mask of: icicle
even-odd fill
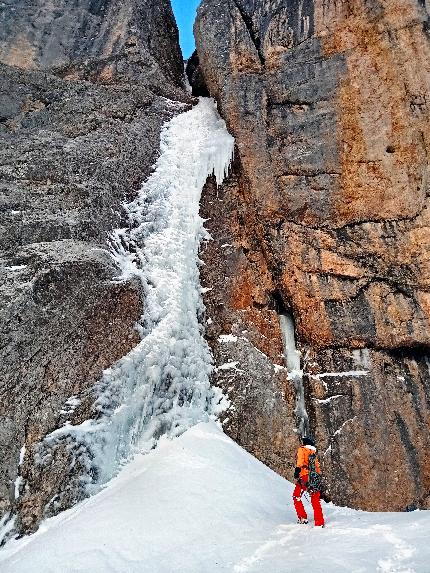
[[[16,516],[8,512],[0,520],[0,547],[11,537],[13,536],[16,520]]]

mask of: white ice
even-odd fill
[[[368,370],[371,366],[371,360],[370,353],[368,348],[363,348],[361,349],[356,349],[352,351],[352,356],[356,365],[364,368]]]
[[[18,474],[14,482],[14,497],[16,501],[19,497],[21,492],[21,488],[23,484],[24,481],[21,475]],[[20,467],[21,467],[24,461],[26,451],[26,447],[25,444],[21,447],[20,451],[18,465],[18,472],[20,471]],[[0,535],[0,539],[1,541],[1,537]]]
[[[9,266],[3,267],[7,270],[12,271],[17,271],[22,270],[28,267],[26,266],[28,265],[17,265],[13,266]]]
[[[65,403],[63,409],[59,411],[62,414],[70,414],[74,412],[77,407],[81,404],[81,399],[80,399],[76,396],[71,396]]]
[[[232,370],[243,373],[245,371],[237,367],[239,363],[238,361],[233,361],[231,362],[223,363],[215,368],[216,371]]]
[[[296,346],[295,331],[294,321],[290,314],[283,313],[279,315],[280,325],[283,339],[284,357],[288,373],[288,377],[294,384],[296,394],[295,413],[298,424],[297,430],[302,437],[309,433],[309,426],[308,415],[306,409],[304,393],[303,371],[301,368],[301,355]]]
[[[224,343],[233,343],[237,342],[238,338],[238,337],[231,334],[223,334],[218,337],[219,342]]]
[[[326,529],[314,528],[311,520],[308,526],[297,525],[292,505],[292,484],[278,476],[224,435],[214,422],[198,424],[173,441],[161,440],[160,446],[147,455],[138,455],[103,491],[70,510],[44,522],[40,530],[33,536],[10,542],[0,552],[0,572],[6,573],[305,573],[430,573],[430,512],[420,511],[409,513],[369,513],[323,504],[326,521]],[[305,499],[305,505],[312,519],[312,511]]]
[[[19,498],[20,494],[20,489],[23,483],[23,480],[22,476],[17,476],[14,482],[14,499],[16,500]]]
[[[20,451],[19,460],[19,466],[21,466],[23,464],[25,456],[26,451],[26,447],[25,444],[21,447]]]
[[[279,364],[275,364],[273,365],[275,373],[278,373],[282,371],[286,371],[287,369],[283,366],[277,365]]]

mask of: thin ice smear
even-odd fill
[[[142,340],[132,351],[103,374],[97,402],[98,420],[59,429],[47,441],[71,434],[91,452],[91,466],[96,469],[98,484],[106,482],[117,472],[119,466],[135,452],[151,449],[161,435],[174,436],[217,413],[222,397],[221,393],[210,386],[209,377],[213,367],[211,354],[203,335],[204,330],[201,321],[204,309],[199,278],[199,244],[208,236],[199,213],[199,205],[202,189],[208,177],[213,174],[219,186],[227,174],[234,152],[234,139],[229,135],[213,100],[202,98],[196,106],[172,119],[162,130],[160,148],[161,152],[153,173],[144,184],[135,200],[125,205],[129,223],[126,228],[117,229],[111,236],[111,253],[122,272],[118,280],[138,278],[143,292],[144,310],[138,325]]]

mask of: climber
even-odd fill
[[[297,465],[295,469],[294,477],[297,481],[293,494],[293,498],[294,504],[298,518],[298,523],[303,524],[308,523],[306,512],[301,499],[302,495],[305,491],[309,491],[314,514],[314,525],[320,527],[324,527],[324,519],[320,501],[321,481],[321,473],[318,459],[316,453],[315,441],[309,437],[305,437],[301,440],[303,445],[299,447],[297,454]]]

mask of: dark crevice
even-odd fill
[[[360,349],[365,348],[371,351],[385,353],[391,357],[400,358],[406,358],[413,359],[417,361],[426,359],[430,360],[430,345],[426,345],[420,342],[411,342],[410,346],[402,345],[392,348],[380,345],[370,340],[366,340],[364,345],[358,345],[353,342],[347,345],[344,341],[337,343],[331,343],[321,346],[321,350],[351,351],[351,349]],[[357,337],[353,337],[355,342]]]
[[[233,2],[239,12],[242,19],[248,31],[251,40],[256,49],[260,62],[264,67],[265,63],[264,56],[261,49],[261,42],[260,40],[255,32],[252,21],[252,18],[245,13],[236,0],[233,0]]]
[[[386,352],[394,358],[399,360],[406,359],[412,359],[418,362],[419,361],[428,359],[430,355],[430,346],[429,346],[418,342],[407,347],[405,346],[400,346],[396,348],[386,350]]]
[[[429,36],[430,34],[430,15],[426,6],[426,0],[418,0],[418,2],[420,6],[423,11],[424,16],[423,29],[427,36]]]
[[[422,208],[414,215],[392,219],[368,219],[366,220],[348,223],[338,226],[331,225],[328,223],[321,223],[321,225],[314,225],[302,223],[295,220],[290,219],[286,216],[285,222],[301,228],[310,229],[322,232],[341,232],[342,230],[358,228],[369,223],[382,226],[387,224],[410,223],[417,219],[424,211],[427,207],[427,202],[424,202]],[[338,175],[336,172],[331,175]]]
[[[288,313],[288,310],[281,294],[280,291],[276,290],[277,291],[272,292],[270,296],[271,298],[271,305],[270,305],[277,313],[279,315]]]
[[[357,283],[357,293],[348,298],[352,300],[357,297],[360,293],[365,291],[373,285],[371,284],[380,284],[388,287],[391,289],[389,294],[400,294],[409,299],[414,299],[416,289],[420,287],[417,285],[402,284],[398,282],[398,279],[387,276],[376,276],[356,278],[340,274],[335,272],[309,271],[308,275],[317,275],[321,277],[333,277],[352,283]],[[365,257],[359,257],[362,258],[365,260]],[[354,257],[352,260],[356,260]]]
[[[185,71],[190,85],[192,89],[192,95],[196,97],[210,97],[209,90],[205,82],[202,71],[200,66],[199,57],[196,50],[195,50],[192,55],[187,61]]]
[[[317,102],[313,101],[302,100],[296,99],[298,100],[284,100],[277,102],[273,101],[269,99],[267,101],[267,109],[275,109],[279,107],[285,107],[289,108],[298,107],[305,107],[314,109],[316,103],[319,103],[325,100],[318,100]]]
[[[311,173],[302,171],[300,170],[294,170],[292,171],[284,172],[277,176],[278,178],[283,177],[295,176],[300,177],[304,177],[311,178],[325,175],[334,176],[339,176],[343,175],[339,172],[333,172],[325,171],[321,170],[321,171],[317,170]]]
[[[410,475],[411,475],[415,486],[418,491],[421,488],[420,463],[412,438],[409,433],[408,426],[398,412],[395,412],[395,417],[401,441],[404,447],[406,458],[410,466]]]
[[[392,359],[399,360],[414,360],[418,363],[428,361],[430,365],[430,344],[428,345],[418,342],[409,344],[408,346],[402,345],[393,348],[385,347],[367,340],[365,345],[358,346],[355,344],[346,344],[344,342],[328,344],[320,349],[323,350],[336,350],[340,352],[350,352],[352,348],[359,350],[364,348],[370,351],[384,353]],[[307,345],[309,343],[305,342],[303,343]]]

